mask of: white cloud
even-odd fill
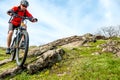
[[[105,23],[111,25],[117,25],[120,23],[118,21],[120,20],[118,20],[120,16],[119,13],[119,9],[120,5],[116,2],[118,1],[112,0],[100,0],[100,2],[101,6],[104,11],[103,14],[104,12],[105,21],[106,19]]]

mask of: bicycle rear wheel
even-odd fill
[[[29,48],[29,35],[28,34],[27,31],[22,31],[19,36],[17,41],[18,41],[17,44],[18,44],[18,48],[16,48],[16,62],[17,62],[18,66],[22,67],[25,62],[27,57],[28,49]],[[22,45],[22,41],[24,41],[24,45]],[[22,46],[21,45],[22,45]]]
[[[12,43],[10,47],[11,58],[10,59],[12,62],[15,58],[15,55],[16,51],[15,46],[15,42],[16,38],[14,38]]]

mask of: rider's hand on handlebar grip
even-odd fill
[[[9,13],[10,16],[13,16],[13,13]]]
[[[15,13],[8,13],[9,15],[14,17],[18,15]]]
[[[38,19],[37,18],[34,19],[37,23]]]
[[[32,21],[33,22],[37,22],[39,20],[37,18],[33,18]]]

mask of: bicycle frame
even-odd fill
[[[14,36],[13,40],[14,38],[17,43],[19,39],[18,39],[20,35],[23,30],[27,30],[23,27],[21,26],[17,28],[16,27],[15,38]]]

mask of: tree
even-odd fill
[[[111,37],[116,37],[120,36],[120,26],[110,26],[106,27],[103,27],[98,31],[99,33],[100,34],[110,38]]]

